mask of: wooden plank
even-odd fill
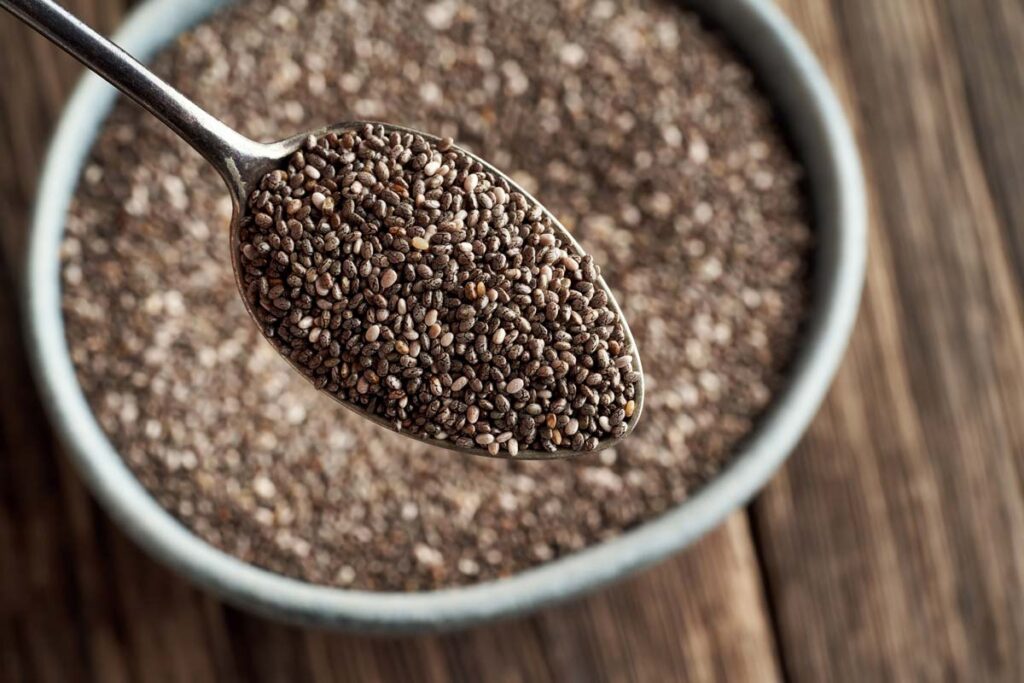
[[[0,131],[0,152],[18,164],[5,170],[5,185],[0,190],[0,205],[5,221],[11,221],[9,228],[3,231],[4,246],[7,253],[20,253],[27,228],[38,172],[41,167],[49,136],[59,112],[79,73],[77,63],[40,36],[24,29],[5,13],[0,18],[0,33],[7,41],[0,53],[0,79],[8,96],[1,98],[0,119],[5,122]],[[9,264],[17,275],[21,273],[20,264],[16,260]]]
[[[54,446],[35,396],[25,390],[30,381],[24,363],[6,361],[0,364],[0,635],[0,679],[21,680],[36,677],[45,680],[69,680],[79,671],[88,670],[88,654],[82,639],[80,606],[67,549],[67,512],[60,494]],[[23,357],[16,327],[9,322],[17,319],[9,272],[0,267],[0,327],[0,353],[5,360]]]
[[[18,325],[0,325],[0,352],[17,362],[0,364],[0,448],[11,457],[0,458],[0,680],[129,680],[367,680],[648,681],[777,680],[779,673],[757,562],[746,517],[741,513],[688,553],[611,590],[529,617],[451,635],[395,639],[372,639],[285,627],[224,607],[148,559],[116,530],[96,507],[54,443],[27,375]],[[0,31],[0,158],[16,160],[0,167],[0,264],[0,320],[17,320],[12,277],[19,273],[29,209],[48,134],[78,70],[72,61],[2,13]],[[103,31],[115,25],[124,8],[121,0],[66,0],[66,6]]]
[[[962,84],[974,135],[987,181],[999,215],[1004,239],[1009,246],[1019,288],[1024,286],[1024,191],[1024,136],[1020,132],[1024,119],[1024,4],[1016,0],[986,0],[977,4],[958,0],[944,0],[945,30],[952,38],[963,72]]]
[[[1010,260],[1005,257],[1009,227],[1001,223],[971,129],[966,80],[937,4],[931,0],[844,0],[828,5],[792,0],[782,3],[811,40],[852,109],[859,129],[874,205],[868,285],[860,322],[846,363],[826,405],[796,455],[755,506],[755,518],[777,620],[783,661],[794,680],[1022,680],[1024,671],[1024,504],[1019,416],[1024,412],[1022,310]],[[959,21],[972,21],[979,3],[962,3]],[[973,40],[964,51],[985,52],[991,43]]]

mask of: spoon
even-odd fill
[[[0,6],[12,13],[153,114],[204,157],[220,174],[232,196],[233,212],[229,235],[235,279],[250,318],[259,326],[241,278],[239,236],[248,198],[267,173],[285,167],[290,156],[301,148],[310,134],[318,139],[332,132],[339,134],[363,128],[369,122],[351,121],[301,133],[275,143],[258,143],[233,130],[156,76],[123,50],[94,31],[52,0],[0,0]],[[632,352],[632,366],[640,378],[635,385],[634,408],[624,434],[599,441],[595,450],[613,447],[631,433],[641,415],[644,396],[644,382],[641,361],[632,335],[616,299],[602,277],[593,283],[607,295],[608,306],[622,324],[625,340]],[[505,450],[496,455],[483,448],[458,446],[452,442],[398,429],[394,424],[329,392],[323,392],[350,410],[390,430],[431,445],[479,456],[510,458]],[[484,170],[507,182],[512,190],[522,193],[530,203],[540,207],[566,248],[581,257],[586,252],[552,214],[509,177],[485,161],[465,150],[455,149],[478,162]],[[553,452],[525,449],[518,452],[515,459],[548,459],[572,457],[581,454],[570,449],[560,449]],[[435,146],[442,142],[439,137],[391,124],[371,123],[384,128],[385,133],[416,134]],[[284,356],[301,375],[306,376],[294,362]]]

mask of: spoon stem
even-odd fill
[[[0,0],[0,5],[99,75],[162,121],[214,165],[232,188],[238,187],[247,170],[263,158],[262,145],[243,136],[210,114],[158,77],[119,47],[96,32],[52,0]]]

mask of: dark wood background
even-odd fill
[[[35,182],[48,137],[79,67],[7,15],[0,16],[0,360],[0,681],[37,680],[595,681],[743,681],[1024,680],[1024,3],[1020,0],[782,0],[781,5],[803,31],[825,64],[858,131],[871,192],[870,264],[865,298],[853,344],[827,402],[793,458],[754,503],[690,550],[614,588],[528,618],[443,636],[383,640],[302,630],[247,616],[197,591],[141,554],[99,511],[59,451],[33,391],[20,338],[15,290]],[[89,23],[109,32],[124,12],[126,0],[64,0]]]

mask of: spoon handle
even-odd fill
[[[241,171],[263,156],[261,145],[236,132],[159,78],[118,46],[104,38],[52,0],[0,0],[0,5],[113,85],[162,121],[214,165],[231,187],[239,187]]]

